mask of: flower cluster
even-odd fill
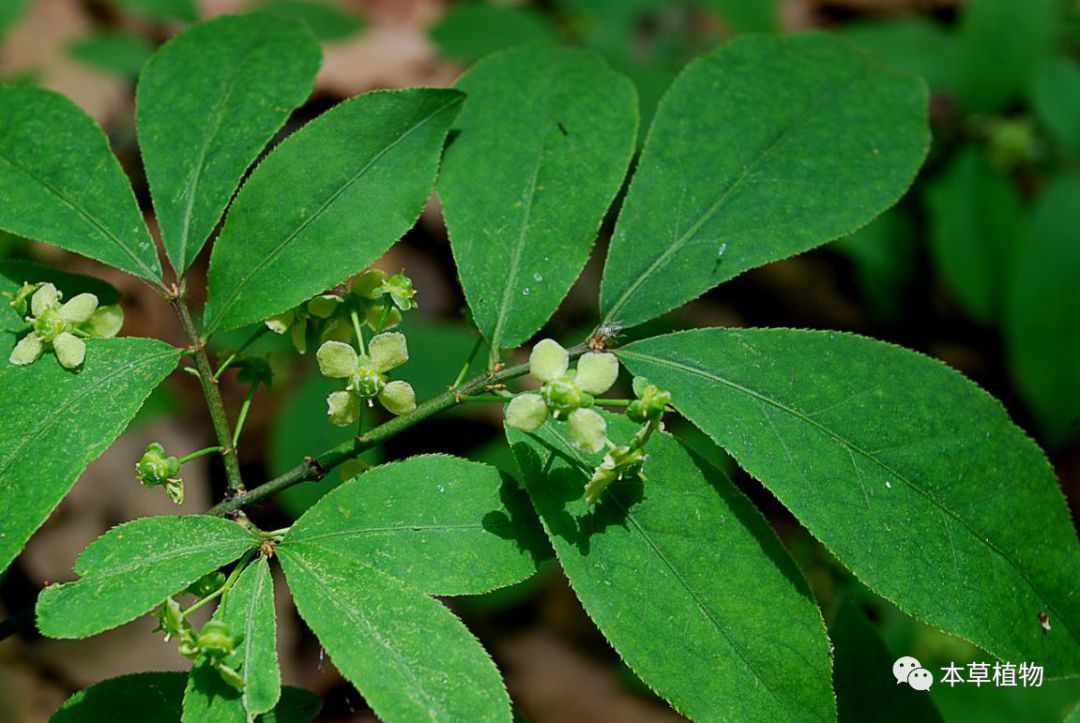
[[[663,428],[662,417],[671,399],[670,393],[660,389],[643,378],[637,376],[633,381],[633,390],[637,398],[627,406],[627,418],[643,424],[627,445],[612,446],[594,471],[585,488],[587,504],[593,504],[612,483],[627,476],[635,476],[644,481],[645,477],[641,470],[648,457],[644,448],[653,431]]]
[[[76,369],[84,362],[86,348],[84,338],[94,337],[107,338],[115,336],[123,324],[123,313],[118,304],[100,307],[97,297],[90,293],[81,293],[61,305],[62,293],[51,283],[23,284],[15,294],[9,305],[31,325],[31,330],[16,344],[8,359],[12,365],[28,365],[40,358],[46,349],[51,349],[62,366],[67,369]]]
[[[394,328],[402,322],[402,312],[417,308],[412,280],[402,273],[390,275],[379,269],[370,269],[354,277],[347,293],[342,296],[332,293],[322,294],[292,309],[270,318],[265,323],[270,330],[279,334],[289,334],[298,353],[306,353],[309,339],[317,339],[319,343],[334,341],[348,342],[353,333],[353,315],[361,323],[377,333]]]
[[[671,395],[640,377],[633,380],[635,399],[627,404],[627,418],[643,425],[627,444],[617,446],[607,438],[606,422],[602,416],[591,408],[597,403],[595,397],[609,390],[618,376],[619,364],[614,354],[603,352],[589,352],[580,357],[576,369],[569,369],[569,352],[555,341],[546,338],[535,346],[530,357],[530,375],[544,383],[539,392],[526,392],[513,397],[506,409],[507,426],[533,433],[544,424],[550,415],[553,419],[566,418],[568,439],[576,448],[592,453],[607,452],[584,488],[588,505],[594,503],[611,483],[632,475],[643,479],[641,469],[648,457],[644,448],[653,431],[662,428],[662,417],[671,399]]]
[[[178,602],[170,596],[163,604],[159,612],[159,624],[156,630],[165,632],[166,641],[174,638],[179,641],[178,652],[185,657],[196,662],[205,661],[219,673],[224,681],[238,689],[243,689],[245,681],[239,672],[224,662],[244,640],[243,633],[231,631],[227,624],[220,620],[212,619],[204,624],[200,631],[196,632],[184,615]]]
[[[169,498],[177,505],[182,504],[184,499],[184,487],[183,482],[179,475],[181,463],[176,457],[167,456],[163,445],[154,441],[148,445],[143,455],[136,465],[136,475],[139,482],[148,487],[163,486]]]
[[[530,357],[530,375],[544,384],[539,393],[526,393],[516,396],[507,406],[506,419],[509,426],[528,432],[536,431],[550,415],[555,419],[566,417],[568,427],[568,435],[572,444],[580,449],[594,453],[603,450],[607,443],[606,423],[602,416],[592,409],[595,397],[609,390],[616,380],[619,372],[618,361],[613,354],[602,352],[589,352],[580,357],[576,369],[569,369],[569,352],[553,340],[545,338],[535,346]]]
[[[348,380],[345,390],[331,393],[327,399],[330,421],[339,426],[347,426],[358,419],[365,402],[372,407],[374,397],[392,414],[399,415],[413,411],[416,407],[415,392],[409,383],[402,381],[388,381],[386,373],[409,360],[405,335],[396,332],[378,334],[371,339],[365,354],[358,354],[350,344],[338,341],[326,341],[316,354],[321,374],[328,377]]]

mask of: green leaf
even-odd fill
[[[86,548],[78,557],[73,570],[81,577],[76,581],[48,587],[41,592],[36,607],[38,628],[46,636],[57,638],[83,638],[110,629],[147,613],[169,596],[182,590],[203,575],[240,557],[247,550],[258,545],[260,539],[235,522],[220,518],[188,515],[141,518],[115,527]]]
[[[430,195],[444,140],[465,96],[450,89],[415,89],[400,91],[376,91],[340,103],[283,142],[256,168],[232,205],[211,258],[206,316],[208,331],[228,329],[280,313],[341,282],[373,262],[414,223]]]
[[[1055,0],[973,0],[964,5],[957,38],[956,91],[962,106],[970,113],[984,113],[999,110],[1026,91],[1039,64],[1053,49],[1059,2]]]
[[[593,507],[585,505],[584,487],[601,456],[582,453],[569,444],[564,424],[548,422],[534,436],[508,429],[508,437],[536,508],[570,582],[590,616],[633,671],[685,716],[699,720],[828,720],[834,718],[828,641],[820,614],[804,579],[763,517],[725,476],[666,433],[655,433],[647,444],[646,482],[630,477],[612,484]],[[623,417],[606,413],[609,433],[616,442],[630,438],[637,427]]]
[[[180,720],[182,699],[187,675],[177,672],[143,672],[116,677],[102,681],[71,696],[50,719],[50,723],[99,723],[104,720],[115,720],[120,712],[130,720],[151,722]]]
[[[1032,95],[1033,109],[1036,115],[1052,137],[1069,152],[1075,155],[1080,155],[1080,64],[1070,58],[1062,57],[1049,60],[1041,65],[1035,78]]]
[[[421,455],[373,469],[327,494],[292,526],[285,542],[311,549],[325,549],[363,562],[372,561],[379,569],[424,592],[439,595],[480,594],[530,577],[549,554],[543,536],[522,491],[514,480],[491,466],[444,455]]]
[[[1076,216],[1080,203],[1080,179],[1063,177],[1056,180],[1045,190],[1036,210],[1031,232],[1017,254],[1006,315],[1005,336],[1010,366],[1019,390],[1039,421],[1049,443],[1057,446],[1080,433],[1080,328],[1080,286],[1080,247],[1077,236]]]
[[[86,292],[95,294],[102,305],[117,303],[119,295],[115,288],[106,282],[95,278],[57,270],[28,261],[12,259],[0,260],[0,368],[8,366],[10,352],[23,332],[29,330],[30,326],[10,305],[10,298],[2,294],[14,294],[25,283],[51,282],[63,293],[63,298],[69,299],[80,293]]]
[[[183,711],[180,723],[244,723],[248,720],[241,697],[241,692],[223,680],[222,676],[205,660],[194,664],[190,672],[183,697]]]
[[[272,710],[277,704],[281,694],[281,677],[276,648],[276,625],[273,582],[269,565],[265,557],[261,557],[243,571],[228,592],[219,614],[222,621],[229,625],[231,631],[242,633],[244,637],[234,653],[225,662],[244,677],[245,683],[242,695],[243,707],[249,714],[254,715]]]
[[[158,20],[167,21],[179,21],[189,22],[197,20],[197,10],[195,0],[109,0],[112,4],[132,10]]]
[[[183,699],[189,675],[179,672],[147,672],[126,675],[106,680],[76,693],[64,703],[51,719],[51,723],[99,723],[104,720],[115,720],[122,710],[124,720],[154,723],[181,720]],[[257,718],[260,723],[307,723],[317,715],[320,705],[318,697],[306,690],[286,686],[282,691],[282,700],[274,710]]]
[[[495,349],[517,347],[547,322],[580,274],[607,209],[622,184],[637,138],[637,100],[633,84],[610,69],[598,54],[543,44],[533,44],[495,55],[472,67],[456,84],[469,98],[454,127],[459,133],[447,149],[438,186],[459,276],[478,327]]]
[[[659,107],[617,223],[605,267],[601,291],[601,310],[605,322],[632,326],[652,318],[753,267],[796,254],[853,231],[893,204],[910,184],[928,148],[927,91],[922,80],[893,72],[845,42],[829,35],[810,33],[790,38],[750,37],[736,39],[689,65],[674,82]]]
[[[931,723],[943,721],[927,692],[912,689],[909,685],[897,683],[891,671],[897,657],[890,652],[874,627],[861,611],[851,601],[843,601],[829,632],[835,648],[835,663],[834,676],[839,723],[857,723],[861,721],[894,721],[898,723],[917,721]],[[939,671],[933,670],[935,678],[939,678]]]
[[[88,256],[159,284],[161,270],[156,249],[138,208],[131,186],[100,127],[73,102],[57,93],[26,85],[0,86],[0,228]]]
[[[839,32],[843,37],[873,53],[894,68],[923,77],[933,90],[945,91],[950,89],[954,79],[956,49],[953,36],[941,25],[923,16],[913,15],[886,21],[862,21],[841,26]]]
[[[298,611],[320,641],[343,676],[355,685],[378,716],[385,720],[414,720],[511,721],[509,699],[496,667],[467,628],[440,603],[370,566],[325,550],[286,542],[277,549]]]
[[[1052,470],[1041,450],[1012,423],[1000,403],[944,364],[915,353],[856,335],[809,331],[708,329],[662,336],[628,345],[619,355],[629,369],[672,393],[674,406],[721,445],[752,475],[763,482],[797,518],[869,587],[919,619],[971,641],[1002,659],[1038,660],[1052,678],[1080,673],[1080,597],[1073,594],[1080,571],[1080,546]],[[1046,611],[1053,631],[1046,633],[1040,626],[1039,611]]]
[[[166,250],[174,267],[181,273],[190,266],[219,220],[244,173],[298,105],[308,97],[320,64],[320,49],[309,33],[293,24],[259,14],[246,16],[226,16],[191,28],[160,49],[140,76],[137,97],[137,126],[141,150]]]
[[[120,30],[106,30],[79,40],[70,47],[69,52],[74,59],[97,69],[128,79],[135,78],[145,63],[155,51],[150,41],[140,35]]]
[[[336,5],[323,2],[309,2],[298,0],[270,0],[259,7],[259,11],[279,19],[301,24],[307,27],[319,41],[330,42],[346,39],[358,33],[365,26],[360,17]]]
[[[78,373],[66,371],[53,358],[44,357],[28,367],[7,366],[0,371],[0,418],[5,422],[0,434],[0,557],[0,571],[4,570],[65,495],[88,464],[99,456],[125,428],[152,390],[176,367],[180,351],[161,342],[147,339],[125,338],[86,341],[86,361]]]
[[[1016,244],[1026,221],[1018,192],[1010,179],[992,167],[984,152],[977,146],[969,146],[960,150],[941,176],[925,188],[932,256],[936,268],[946,285],[969,315],[980,323],[990,325],[998,319],[1003,309],[1007,276],[1011,268]]]
[[[545,40],[555,40],[555,33],[542,17],[530,8],[490,4],[482,2],[465,2],[452,7],[438,23],[431,28],[430,37],[441,53],[465,61],[474,61],[500,50],[534,41]]]

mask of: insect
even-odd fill
[[[593,351],[600,351],[604,350],[609,342],[613,341],[619,337],[623,328],[621,324],[613,323],[600,326],[594,332],[586,341],[587,346]]]

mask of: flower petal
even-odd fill
[[[80,324],[89,320],[97,309],[99,303],[97,298],[94,294],[88,293],[80,293],[61,306],[59,314],[63,320],[69,323],[76,324]]]
[[[330,394],[327,399],[328,407],[328,415],[332,423],[338,426],[347,426],[353,423],[359,416],[362,410],[362,401],[353,393],[346,391],[338,391]]]
[[[412,387],[408,382],[400,381],[391,381],[384,386],[378,397],[383,406],[394,415],[400,415],[408,413],[416,409],[416,402],[415,393]]]
[[[530,357],[530,374],[539,381],[550,382],[562,376],[567,371],[569,364],[569,354],[562,346],[552,339],[543,339],[533,347]]]
[[[124,319],[124,312],[119,303],[98,308],[81,328],[90,336],[98,338],[111,338],[116,336],[122,327]]]
[[[371,359],[372,368],[381,373],[402,365],[409,360],[406,338],[403,333],[395,332],[378,334],[373,337],[368,346],[368,353]]]
[[[358,364],[358,355],[351,345],[338,341],[327,341],[321,345],[316,355],[320,370],[323,375],[332,378],[346,378],[350,376],[356,371]]]
[[[611,388],[618,376],[619,370],[619,363],[614,354],[589,352],[583,355],[578,362],[575,380],[581,390],[590,394],[597,395],[602,394]]]
[[[294,324],[290,330],[290,335],[294,348],[301,354],[306,354],[307,346],[307,333],[308,323],[304,319]]]
[[[33,363],[41,356],[43,347],[41,339],[35,332],[30,332],[17,343],[10,354],[9,363],[16,365],[27,365]]]
[[[387,272],[374,268],[366,271],[355,277],[351,285],[351,292],[356,295],[366,299],[375,299],[382,295],[381,286],[388,276]]]
[[[45,283],[35,292],[31,299],[31,311],[34,317],[39,317],[47,310],[55,307],[58,303],[61,297],[60,293],[52,283]]]
[[[69,333],[65,332],[59,335],[53,342],[53,347],[59,363],[66,369],[75,369],[83,363],[85,356],[86,347],[84,341]]]
[[[291,309],[271,317],[264,322],[267,327],[276,334],[284,334],[295,321],[295,312]]]
[[[308,311],[311,315],[321,319],[325,319],[332,315],[337,308],[342,302],[341,298],[333,294],[323,294],[312,299],[308,302],[307,307]]]
[[[568,418],[568,436],[571,443],[576,447],[585,451],[595,453],[602,451],[605,447],[606,438],[606,422],[601,415],[590,409],[581,408],[571,412]]]
[[[545,421],[548,415],[548,409],[543,399],[536,393],[523,393],[514,397],[506,407],[506,422],[508,426],[530,433],[536,431]]]

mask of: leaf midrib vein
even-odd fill
[[[871,462],[930,502],[944,514],[968,531],[972,538],[999,556],[1014,570],[1043,601],[1048,608],[1069,632],[1075,642],[1080,640],[1067,617],[1060,614],[1049,597],[1028,576],[1021,566],[991,540],[983,536],[964,519],[938,501],[935,497],[868,451],[863,449],[839,433],[799,411],[771,397],[702,369],[635,351],[621,350],[620,355],[643,360],[696,375],[743,393],[759,402],[763,402],[812,426],[839,443],[850,451],[858,454]]]
[[[355,174],[344,183],[312,214],[275,247],[255,264],[244,274],[225,298],[223,304],[216,313],[213,324],[205,332],[210,335],[218,326],[225,313],[235,302],[237,296],[244,285],[257,273],[273,259],[311,224],[320,217],[347,190],[388,153],[439,114],[460,101],[456,98],[434,110],[420,121],[409,128],[375,155]]]

